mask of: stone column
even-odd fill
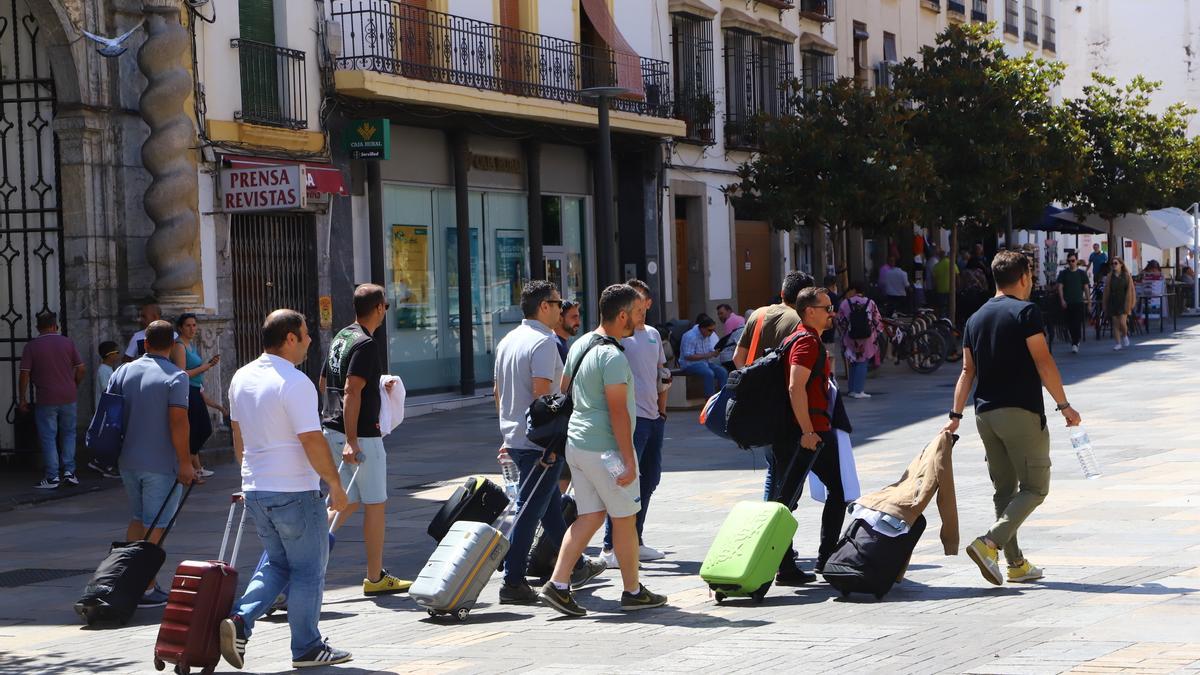
[[[192,77],[182,61],[190,46],[190,37],[180,22],[180,6],[176,0],[144,0],[147,38],[138,52],[138,64],[148,83],[140,99],[140,110],[151,132],[142,147],[142,161],[152,178],[143,198],[145,210],[154,223],[154,231],[146,245],[147,257],[156,274],[152,286],[161,304],[176,307],[195,307],[200,301],[198,183],[195,127],[185,107],[193,89]]]

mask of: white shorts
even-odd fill
[[[601,460],[602,452],[583,450],[574,447],[568,442],[566,446],[566,460],[571,472],[578,515],[600,512],[607,512],[611,518],[623,518],[637,514],[641,510],[640,497],[640,483],[637,479],[625,487],[620,487]]]

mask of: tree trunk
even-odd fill
[[[1110,265],[1115,256],[1116,257],[1123,252],[1118,248],[1118,242],[1115,233],[1115,219],[1108,219],[1108,239],[1109,257]]]
[[[948,309],[949,317],[952,323],[957,326],[957,278],[958,274],[955,271],[957,258],[959,234],[959,225],[956,220],[951,227],[951,234],[950,249],[947,253],[950,259],[948,266],[949,282],[949,288]]]
[[[1016,250],[1014,227],[1013,222],[1012,207],[1010,206],[1007,210],[1007,214],[1005,230],[1005,248],[1011,251]]]
[[[826,226],[822,223],[817,223],[812,226],[813,258],[814,256],[813,272],[814,280],[818,285],[822,285],[824,277],[827,273],[826,261],[827,241]]]

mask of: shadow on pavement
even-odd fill
[[[52,652],[46,652],[33,656],[22,656],[7,654],[0,654],[0,672],[11,673],[37,673],[41,675],[56,675],[69,673],[90,672],[98,673],[129,669],[145,664],[143,659],[126,659],[98,657],[74,657]]]

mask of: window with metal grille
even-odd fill
[[[894,62],[898,60],[897,57],[896,36],[892,33],[888,32],[884,32],[883,37],[883,57],[885,61],[890,61]]]
[[[1055,19],[1052,13],[1052,4],[1051,0],[1044,0],[1043,9],[1043,18],[1042,45],[1044,49],[1051,51],[1056,51],[1056,30]]]
[[[674,87],[676,94],[673,116],[686,122],[688,139],[712,142],[715,110],[712,20],[681,13],[672,15],[672,51],[674,67]]]
[[[723,30],[726,97],[725,135],[727,147],[755,148],[759,141],[758,127],[762,117],[777,117],[787,111],[787,85],[794,75],[790,44],[734,29]]]
[[[1019,36],[1020,32],[1018,23],[1019,19],[1018,0],[1006,0],[1004,25],[1003,29],[1005,33],[1014,36]]]
[[[972,21],[985,22],[988,20],[988,4],[987,0],[973,0],[972,7]]]
[[[1033,45],[1037,45],[1039,41],[1038,11],[1034,5],[1032,0],[1026,0],[1024,9],[1025,15],[1024,41]]]
[[[834,56],[818,52],[804,51],[801,55],[801,79],[804,90],[810,93],[819,90],[826,85],[834,81],[835,77],[834,68]]]

